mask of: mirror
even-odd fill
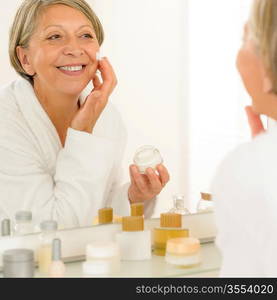
[[[106,37],[102,49],[102,54],[108,56],[117,75],[118,84],[110,99],[120,113],[127,128],[128,140],[122,161],[120,175],[124,184],[130,180],[128,167],[132,163],[135,151],[142,145],[153,145],[158,148],[170,173],[171,179],[160,195],[152,217],[157,218],[160,213],[172,209],[173,194],[180,193],[185,196],[185,207],[194,214],[202,192],[208,191],[213,174],[218,164],[227,152],[240,142],[250,137],[243,113],[243,99],[249,99],[244,91],[235,68],[236,53],[241,43],[242,29],[248,14],[250,1],[208,0],[167,0],[151,1],[145,0],[135,1],[119,0],[115,1],[105,0],[87,0],[102,21]],[[0,73],[0,87],[6,84],[18,77],[9,64],[8,49],[8,32],[16,11],[22,1],[15,0],[0,4],[1,27],[0,27],[2,49],[0,60],[3,72]],[[97,211],[90,218],[92,225]],[[16,185],[10,195],[17,189]],[[6,198],[2,194],[2,201]]]

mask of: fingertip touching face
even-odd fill
[[[49,89],[71,95],[79,95],[94,75],[98,66],[98,62],[96,58],[96,54],[99,50],[99,46],[93,26],[87,17],[79,11],[73,8],[60,4],[47,7],[41,14],[35,31],[30,40],[29,47],[24,50],[24,55],[21,56],[21,62],[25,70],[30,75],[34,75],[34,85],[43,86],[45,90]]]
[[[267,74],[266,70],[265,65],[258,52],[258,48],[253,37],[252,38],[248,23],[244,28],[244,32],[243,43],[241,48],[238,53],[237,58],[237,68],[240,74],[245,87],[248,93],[252,99],[252,106],[255,112],[260,113],[264,113],[265,109],[266,101],[264,101],[265,96],[270,93],[271,89],[271,82]]]

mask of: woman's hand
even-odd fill
[[[252,136],[253,137],[254,137],[261,133],[265,132],[265,130],[263,124],[261,120],[260,115],[256,114],[253,110],[251,106],[246,106],[245,109],[247,115],[248,121],[250,128]]]
[[[170,179],[169,174],[166,168],[161,164],[157,166],[158,176],[156,173],[151,167],[146,170],[146,174],[140,174],[138,169],[136,165],[131,165],[129,169],[130,173],[131,183],[128,193],[129,199],[131,203],[139,202],[143,202],[151,199],[158,195],[162,190]]]
[[[87,96],[86,100],[82,105],[75,115],[71,123],[71,127],[76,130],[85,132],[92,133],[94,127],[97,121],[105,107],[108,101],[109,97],[113,91],[117,84],[117,79],[112,67],[107,58],[102,58],[99,62],[98,68],[101,73],[103,82],[102,84],[96,73],[92,80],[93,82],[94,88],[91,93]]]

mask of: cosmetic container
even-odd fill
[[[140,203],[135,203],[131,204],[131,216],[143,216],[144,214],[144,203],[142,202],[138,202]]]
[[[205,193],[201,192],[201,197],[197,205],[197,211],[198,213],[205,212],[213,211],[214,207],[214,204],[212,200],[212,195],[209,193]]]
[[[22,235],[29,234],[34,232],[34,228],[32,222],[32,212],[30,211],[18,211],[15,216],[14,235]]]
[[[173,208],[168,212],[184,215],[190,214],[189,210],[185,207],[184,202],[184,196],[180,194],[175,194],[177,195],[173,195]]]
[[[153,232],[154,246],[154,253],[155,255],[164,256],[166,251],[166,244],[168,240],[172,238],[183,237],[188,237],[189,235],[189,230],[184,228],[182,228],[182,215],[168,212],[169,213],[162,213],[160,216],[160,227],[158,227],[154,228]]]
[[[116,242],[108,241],[99,241],[90,243],[86,247],[86,260],[82,266],[84,275],[98,276],[105,275],[110,275],[118,273],[120,269],[120,253],[118,244]]]
[[[98,223],[101,224],[108,224],[113,222],[113,208],[109,207],[104,207],[106,208],[99,209],[98,212]]]
[[[62,262],[61,247],[61,240],[57,238],[55,238],[52,243],[52,261],[49,268],[49,276],[51,277],[60,278],[64,277],[65,273],[65,265],[63,261]]]
[[[150,145],[139,147],[135,153],[133,160],[134,164],[138,167],[140,174],[144,174],[147,168],[152,168],[156,171],[156,166],[162,163],[164,161],[163,160],[159,151],[159,150],[154,147]]]
[[[12,249],[4,251],[3,256],[3,277],[6,278],[30,278],[34,276],[34,270],[35,266],[34,259],[34,254],[33,250],[29,249]]]
[[[8,219],[3,219],[1,223],[1,235],[3,236],[7,236],[11,235],[11,231],[10,220]]]
[[[150,230],[144,230],[144,220],[142,216],[128,216],[122,218],[122,232],[116,234],[116,239],[119,245],[120,251],[121,260],[146,260],[151,259],[151,234]]]
[[[181,267],[190,267],[198,265],[201,263],[200,247],[200,243],[198,239],[192,237],[188,237],[186,238],[178,238],[170,239],[167,241],[166,250],[165,260],[167,263]]]
[[[41,221],[40,226],[41,232],[39,236],[39,240],[38,258],[38,262],[39,272],[44,275],[48,274],[50,265],[52,260],[52,245],[53,241],[56,237],[56,233],[57,229],[58,226],[56,221],[52,220],[47,220],[42,222]]]

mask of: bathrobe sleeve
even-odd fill
[[[277,265],[275,257],[277,249],[276,234],[276,222],[277,216],[276,211],[277,207],[276,202],[276,179],[277,173],[272,165],[276,156],[276,136],[272,144],[270,141],[270,136],[264,135],[249,143],[242,144],[228,155],[220,164],[215,175],[212,185],[212,192],[215,203],[215,212],[217,231],[216,243],[220,250],[222,255],[222,265],[220,275],[223,277],[256,277],[277,276]]]

